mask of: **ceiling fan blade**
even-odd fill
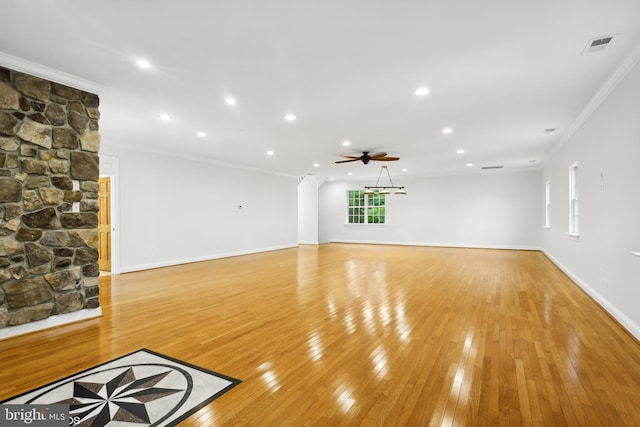
[[[334,162],[336,163],[344,163],[357,161],[361,161],[365,164],[372,160],[379,161],[392,161],[399,160],[399,157],[387,157],[387,152],[381,152],[370,154],[365,151],[362,156],[344,155],[340,155],[344,158],[349,160],[342,160]]]
[[[370,154],[369,157],[371,159],[376,159],[387,156],[387,153],[383,152],[379,152],[379,153]]]

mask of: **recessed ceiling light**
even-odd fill
[[[347,174],[348,176],[352,176],[354,174],[352,172],[348,172]]]
[[[225,103],[228,105],[236,105],[236,99],[232,97],[226,97],[225,99]]]
[[[208,135],[204,132],[199,132],[198,131],[197,136],[201,138],[204,138]]]
[[[455,152],[458,154],[463,154],[465,151],[463,149],[459,149]]]
[[[418,96],[424,96],[430,93],[430,91],[428,88],[424,87],[420,87],[416,89],[415,94]]]
[[[275,154],[274,151],[270,150],[265,153],[269,156],[273,156]]]
[[[296,120],[296,116],[292,114],[288,114],[284,116],[285,120],[290,121],[294,121]]]
[[[342,142],[342,145],[345,146],[350,146],[351,144],[351,142],[347,140],[346,140]]]
[[[137,66],[142,69],[146,69],[150,68],[151,65],[149,61],[145,59],[137,59],[136,62]]]
[[[443,134],[450,134],[454,131],[450,128],[444,128],[442,131]]]
[[[160,118],[165,121],[167,121],[171,120],[171,116],[165,113],[164,113],[160,115]]]
[[[407,168],[403,168],[402,171],[403,172],[405,172],[409,170]]]
[[[313,166],[315,167],[319,167],[320,166],[319,163],[314,163]]]
[[[468,163],[467,162],[466,167],[471,167],[474,165],[472,163]]]

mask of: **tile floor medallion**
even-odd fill
[[[168,426],[177,424],[241,382],[242,381],[174,359],[146,349],[143,349],[15,397],[5,400],[0,404],[64,404],[70,406],[69,416],[72,425],[79,427],[90,426],[96,427],[126,425]]]

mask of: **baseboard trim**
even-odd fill
[[[640,341],[640,326],[634,322],[614,305],[606,298],[590,286],[583,280],[546,251],[541,248],[541,252],[586,293],[592,298],[610,315],[625,329],[638,340]]]
[[[74,312],[58,315],[51,316],[45,319],[21,325],[11,326],[0,329],[0,340],[2,340],[29,333],[77,322],[95,318],[103,316],[100,306],[96,308],[79,310]]]
[[[300,241],[299,244],[308,245],[319,245],[319,242],[317,241]]]
[[[408,246],[439,247],[482,249],[522,250],[539,251],[541,247],[533,246],[507,245],[486,245],[470,244],[448,243],[416,242],[393,242],[379,241],[359,240],[337,239],[330,239],[329,242],[336,243],[370,244],[379,245]]]
[[[232,257],[272,251],[298,247],[298,243],[291,245],[285,245],[254,249],[249,250],[208,255],[207,256],[187,258],[162,262],[122,267],[121,265],[120,273],[125,273],[173,266],[192,263]]]

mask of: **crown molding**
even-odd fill
[[[635,48],[629,53],[621,63],[613,72],[602,85],[580,113],[563,134],[562,136],[550,151],[548,155],[553,155],[570,139],[571,139],[593,113],[604,101],[611,93],[624,79],[629,73],[640,61],[640,44],[637,44]]]
[[[103,89],[102,86],[96,83],[67,73],[8,54],[0,51],[0,66],[31,75],[78,89],[98,95],[102,93]]]
[[[230,168],[237,169],[290,178],[297,178],[300,176],[256,167],[248,166],[236,163],[218,160],[211,158],[192,155],[185,155],[184,153],[167,150],[163,150],[145,146],[133,146],[126,144],[110,141],[107,143],[103,139],[101,143],[100,152],[105,154],[117,157],[119,148],[140,153],[145,153],[180,159],[202,163],[224,166]]]

